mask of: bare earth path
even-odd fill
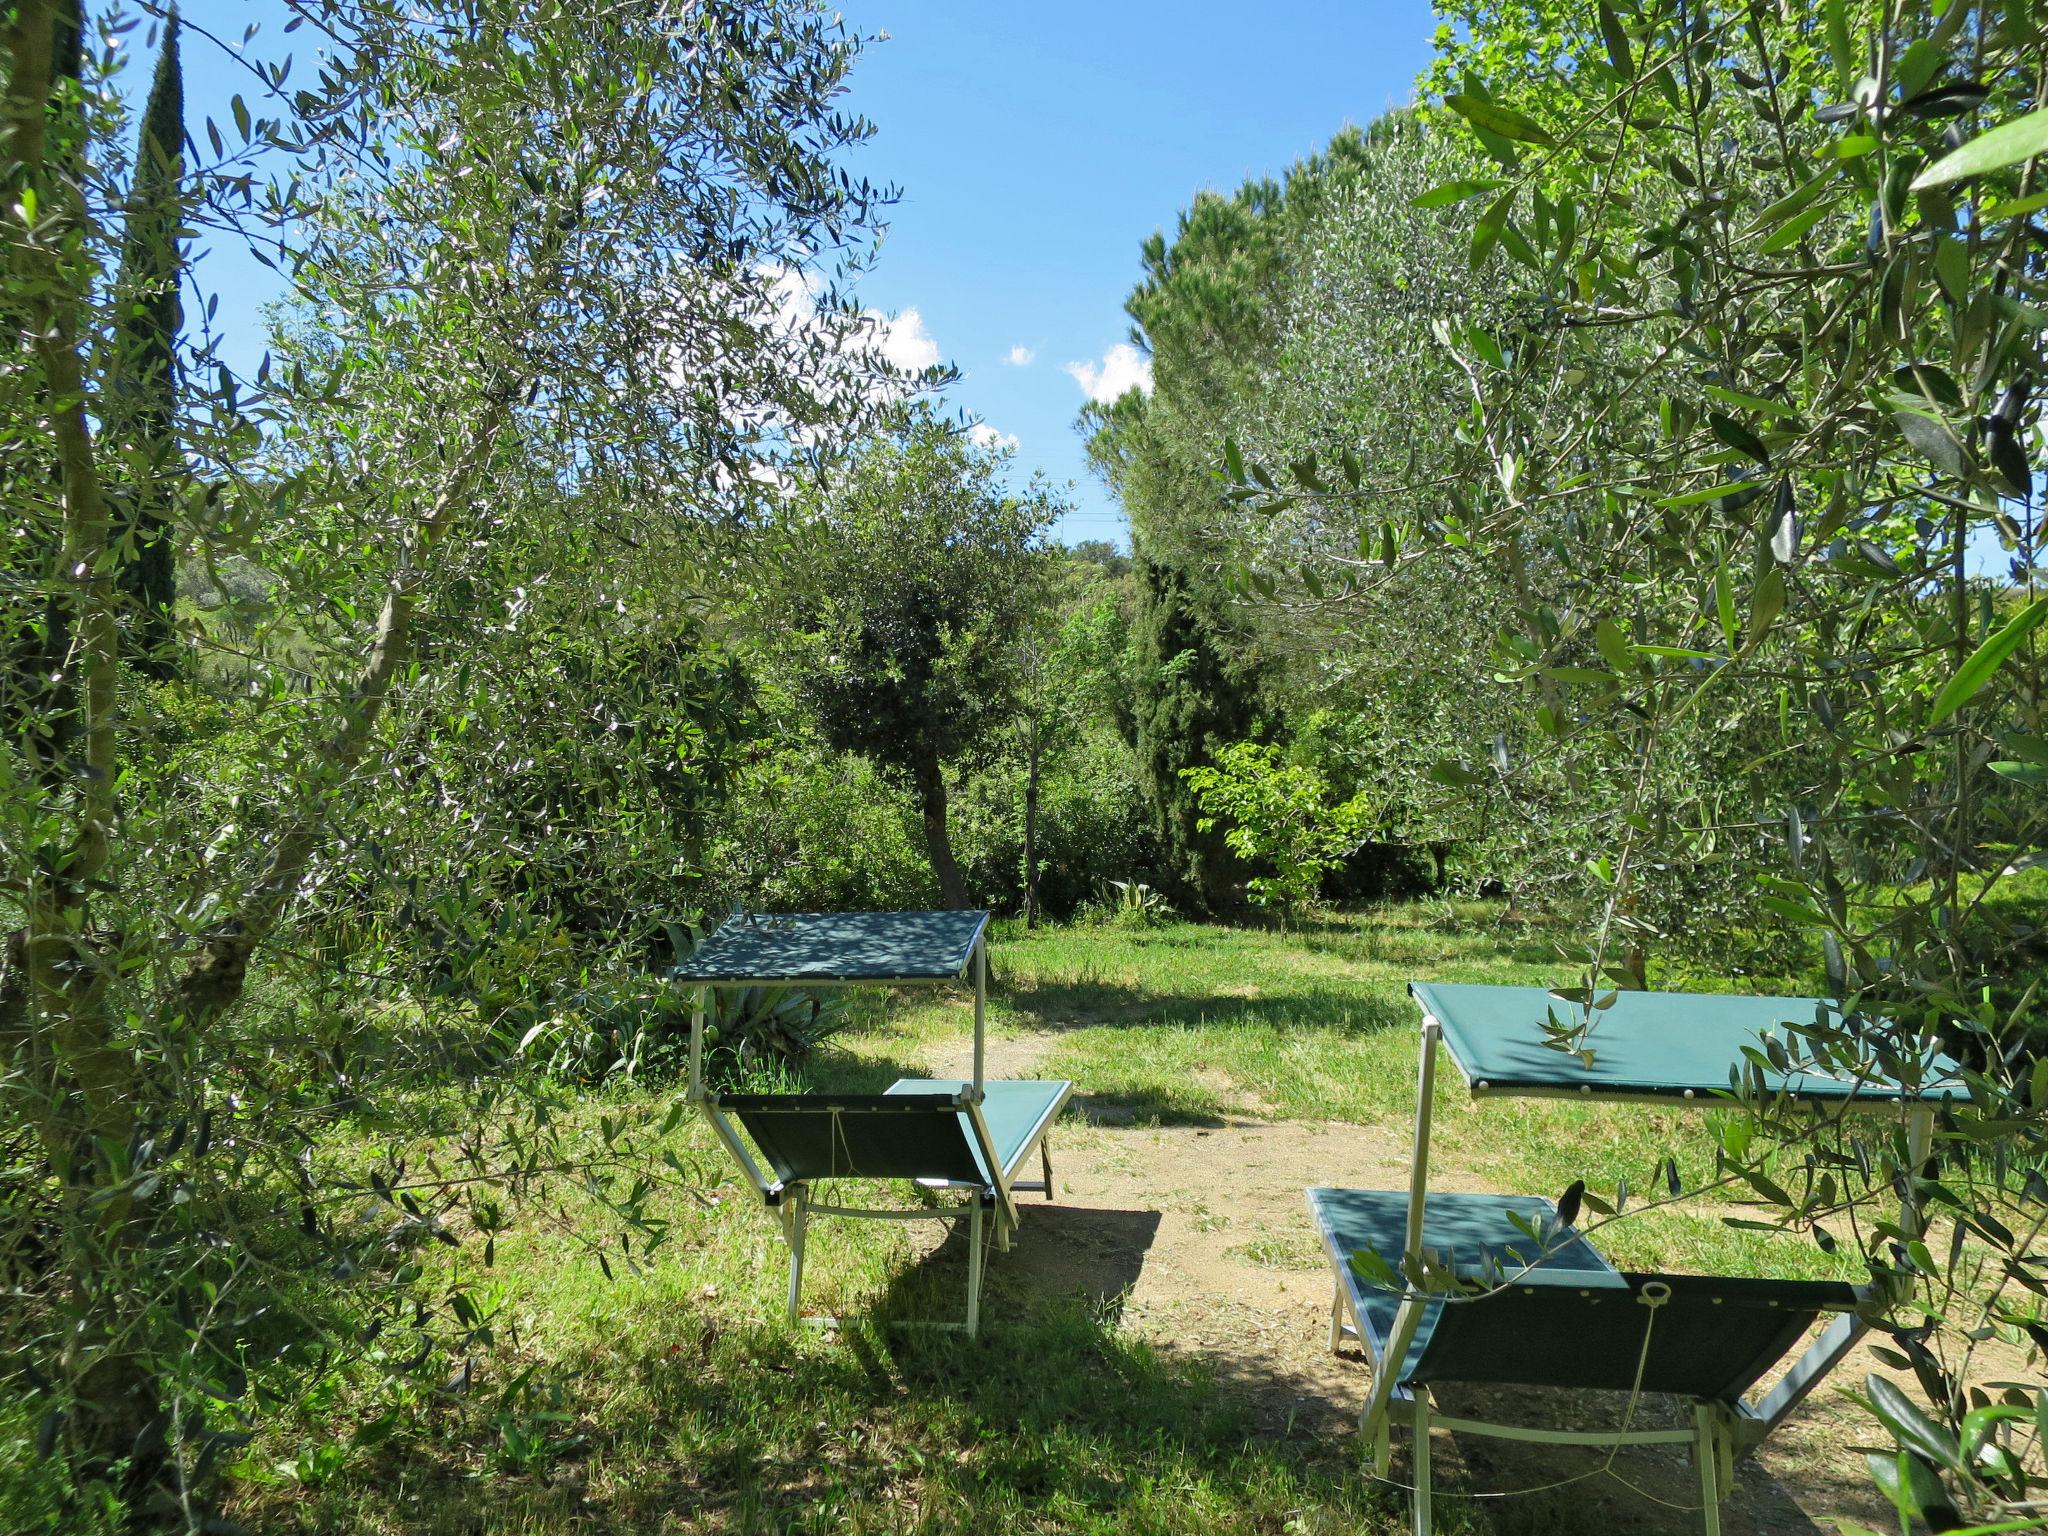
[[[1053,1135],[1056,1201],[1027,1204],[1023,1236],[1013,1252],[995,1257],[990,1282],[995,1294],[1082,1296],[1160,1349],[1198,1365],[1248,1405],[1259,1433],[1272,1436],[1352,1436],[1369,1376],[1355,1348],[1333,1356],[1325,1346],[1331,1292],[1327,1264],[1306,1215],[1301,1191],[1312,1182],[1403,1188],[1408,1169],[1407,1129],[1224,1116],[1215,1125],[1135,1125],[1117,1105],[1080,1097]],[[1722,1510],[1727,1536],[1832,1532],[1843,1516],[1883,1530],[1889,1513],[1874,1498],[1859,1446],[1869,1442],[1855,1411],[1821,1394],[1738,1471],[1737,1491]],[[1628,1452],[1613,1469],[1639,1491],[1601,1475],[1526,1500],[1486,1501],[1500,1528],[1548,1531],[1697,1532],[1697,1483],[1684,1456],[1659,1448]],[[1598,1467],[1605,1451],[1541,1449],[1440,1433],[1434,1443],[1438,1486],[1484,1492],[1529,1488]],[[1054,1031],[991,1034],[986,1068],[989,1077],[1031,1077],[1059,1037]],[[1454,1399],[1450,1408],[1513,1422],[1556,1423],[1558,1396],[1503,1391]],[[1616,1422],[1623,1403],[1591,1393],[1566,1406],[1589,1427]],[[970,1044],[940,1049],[930,1066],[941,1076],[971,1071]],[[1844,1387],[1878,1366],[1861,1349],[1832,1378]],[[1676,1406],[1651,1399],[1638,1409],[1638,1422],[1680,1418]],[[1405,1455],[1397,1455],[1395,1477],[1407,1476]]]

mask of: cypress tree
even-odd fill
[[[183,99],[176,10],[167,19],[156,71],[142,120],[116,290],[120,305],[109,372],[127,484],[119,505],[120,590],[135,604],[131,632],[137,669],[160,680],[176,673],[171,637],[175,574],[170,517],[185,472],[176,432],[177,340],[182,323],[181,274]]]
[[[1139,772],[1176,900],[1187,906],[1216,915],[1232,915],[1242,908],[1243,863],[1225,846],[1220,829],[1201,830],[1201,812],[1180,771],[1209,764],[1220,747],[1250,736],[1257,717],[1260,667],[1229,629],[1218,600],[1193,573],[1157,552],[1137,547],[1137,648],[1134,683]]]
[[[65,670],[74,614],[67,587],[60,579],[61,533],[52,517],[39,520],[19,545],[6,552],[27,579],[27,590],[17,589],[0,610],[0,730],[42,764],[41,776],[46,785],[60,784],[70,771],[66,758],[76,737],[78,718]],[[59,118],[60,104],[74,100],[65,94],[81,79],[83,60],[81,0],[57,0],[52,13],[51,106],[53,161],[62,174],[77,177],[78,167],[63,160],[79,154],[83,126],[74,118]],[[55,459],[42,445],[0,458],[0,492],[11,507],[56,507],[61,500],[61,477]],[[26,314],[8,311],[0,319],[16,336],[25,336]],[[23,347],[16,366],[34,368],[32,348]]]
[[[76,81],[82,76],[83,54],[83,18],[80,0],[60,0],[54,9],[52,73],[53,82]]]

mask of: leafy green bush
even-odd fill
[[[1361,795],[1335,801],[1325,776],[1311,765],[1288,761],[1275,744],[1240,741],[1222,748],[1214,765],[1181,771],[1202,810],[1201,829],[1223,828],[1224,840],[1237,855],[1272,871],[1254,875],[1247,884],[1250,897],[1258,906],[1277,908],[1285,921],[1316,900],[1322,879],[1360,845],[1369,824],[1369,812]]]
[[[607,1079],[677,1078],[686,1072],[694,989],[653,977],[633,977],[575,988],[526,1028],[515,1048],[557,1079],[587,1083]],[[843,996],[784,987],[713,987],[705,1028],[707,1076],[716,1082],[800,1063],[821,1043],[846,1026],[848,1017]]]
[[[1174,916],[1171,905],[1162,893],[1150,885],[1134,880],[1108,879],[1101,882],[1094,898],[1082,905],[1077,913],[1078,920],[1094,925],[1127,928],[1146,928],[1168,921]]]
[[[738,776],[732,796],[705,850],[703,910],[755,909],[780,911],[921,909],[932,905],[936,891],[911,798],[864,757],[830,751],[813,737],[793,734],[771,742]]]

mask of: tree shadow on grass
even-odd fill
[[[991,1255],[981,1336],[892,1326],[898,1319],[954,1320],[964,1302],[965,1228],[914,1263],[895,1267],[882,1290],[828,1334],[745,1316],[747,1298],[702,1299],[692,1289],[625,1301],[607,1332],[542,1364],[553,1387],[534,1397],[559,1448],[526,1464],[508,1465],[504,1388],[522,1359],[484,1362],[466,1399],[435,1409],[420,1426],[358,1453],[333,1485],[260,1508],[257,1528],[452,1533],[763,1533],[927,1529],[1006,1534],[1141,1528],[1165,1536],[1287,1529],[1386,1536],[1406,1527],[1405,1498],[1361,1476],[1351,1433],[1263,1432],[1253,1404],[1289,1390],[1282,1371],[1253,1357],[1167,1356],[1120,1322],[1120,1307],[1157,1241],[1159,1213],[1028,1204],[1012,1252]],[[1590,1501],[1587,1486],[1475,1506],[1460,1496],[1523,1487],[1578,1471],[1521,1446],[1536,1462],[1493,1460],[1493,1442],[1438,1442],[1439,1531],[1547,1536],[1592,1529],[1637,1535],[1697,1530],[1698,1515],[1663,1509],[1620,1488]],[[1728,1530],[1817,1531],[1767,1477],[1746,1472]],[[511,1419],[527,1427],[528,1407],[512,1405]]]
[[[291,1506],[296,1520],[265,1519],[262,1529],[352,1530],[374,1505],[379,1529],[412,1533],[724,1532],[745,1533],[928,1529],[1000,1533],[1138,1529],[1183,1536],[1223,1529],[1274,1530],[1306,1515],[1304,1529],[1388,1534],[1397,1528],[1392,1502],[1354,1476],[1345,1446],[1326,1441],[1263,1441],[1230,1385],[1117,1329],[1114,1302],[1082,1292],[1039,1293],[1016,1274],[991,1279],[990,1316],[980,1337],[888,1326],[895,1308],[921,1316],[924,1286],[961,1279],[945,1254],[934,1272],[913,1266],[874,1308],[825,1336],[683,1307],[636,1319],[609,1347],[553,1363],[568,1392],[559,1401],[577,1434],[541,1466],[494,1466],[501,1429],[482,1402],[459,1421],[447,1413],[434,1436],[398,1436],[359,1458],[343,1478]],[[1151,1240],[1145,1212],[1103,1233],[1134,1252]],[[1048,1242],[1052,1224],[1027,1222],[1022,1241]],[[940,1283],[948,1307],[960,1300],[957,1287]]]
[[[1441,929],[1422,927],[1391,930],[1361,930],[1335,925],[1319,932],[1303,932],[1296,936],[1297,945],[1306,952],[1348,962],[1388,965],[1414,964],[1418,980],[1457,964],[1460,953],[1483,954],[1487,963],[1482,967],[1468,957],[1466,966],[1496,973],[1502,961],[1522,966],[1558,969],[1566,966],[1552,937],[1519,926],[1508,929],[1459,926]]]
[[[1078,1090],[1070,1102],[1075,1113],[1089,1125],[1117,1128],[1140,1126],[1189,1126],[1219,1130],[1232,1123],[1232,1115],[1213,1103],[1214,1094],[1199,1085],[1128,1088],[1119,1091],[1083,1092]]]
[[[1007,1252],[989,1248],[983,1291],[983,1328],[1003,1328],[1020,1317],[1031,1317],[1072,1305],[1103,1326],[1113,1327],[1157,1237],[1162,1213],[1147,1210],[1070,1207],[1019,1196],[1021,1222]],[[959,1320],[964,1314],[969,1237],[966,1221],[952,1222],[940,1245],[896,1273],[872,1312],[877,1322],[901,1324]]]
[[[1121,983],[1090,981],[1031,981],[1007,985],[998,996],[1007,1011],[1023,1016],[1033,1028],[1053,1032],[1095,1028],[1176,1027],[1250,1025],[1279,1028],[1328,1029],[1353,1037],[1414,1024],[1413,1007],[1404,996],[1381,996],[1358,987],[1307,987],[1253,996],[1157,993]]]

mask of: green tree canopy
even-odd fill
[[[948,836],[947,765],[993,750],[1013,711],[1017,671],[1014,637],[1043,597],[1040,541],[1061,508],[1037,483],[1015,494],[1001,484],[1008,455],[979,445],[925,407],[912,407],[892,432],[863,447],[850,463],[800,498],[794,516],[808,535],[801,578],[811,606],[801,690],[835,749],[862,754],[915,790],[940,901],[955,909],[971,902]]]
[[[1607,785],[1588,869],[1599,889],[1568,1048],[1597,1048],[1601,994],[1642,979],[1630,952],[1669,933],[1699,870],[1728,871],[1818,951],[1832,991],[1882,1025],[1822,1027],[1807,1044],[1816,1057],[1906,1073],[1938,1041],[1971,1063],[1971,1095],[1938,1128],[1939,1179],[1902,1126],[1814,1124],[1752,1096],[1726,1157],[1776,1221],[1830,1250],[1854,1240],[1886,1300],[1890,1350],[1922,1386],[1925,1412],[1875,1388],[1871,1399],[1898,1448],[1876,1464],[1903,1522],[2023,1520],[2038,1509],[2039,1476],[1997,1425],[2040,1404],[1997,1400],[1979,1348],[1993,1337],[2040,1348],[2038,1162],[2044,1132],[2038,925],[2005,892],[2047,845],[2038,508],[2043,340],[2041,21],[2030,6],[1997,0],[1882,7],[1842,0],[1807,9],[1622,0],[1586,5],[1481,0],[1452,8],[1429,83],[1438,128],[1464,136],[1481,169],[1451,177],[1416,203],[1473,209],[1465,264],[1498,294],[1495,305],[1439,327],[1438,344],[1470,381],[1459,433],[1485,470],[1420,502],[1400,498],[1383,465],[1348,456],[1231,471],[1241,505],[1348,528],[1381,547],[1389,584],[1410,567],[1478,559],[1502,576],[1500,630],[1482,666],[1520,692],[1514,733],[1565,766],[1566,806],[1594,773]],[[1446,783],[1481,789],[1514,769],[1498,738],[1439,766]],[[1771,1176],[1797,1156],[1817,1175],[1791,1188]]]

